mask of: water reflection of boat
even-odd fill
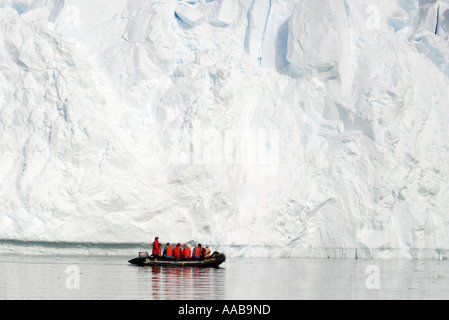
[[[140,252],[138,257],[129,261],[129,263],[134,265],[143,267],[148,266],[155,266],[184,267],[211,267],[216,268],[220,266],[226,260],[226,256],[222,253],[214,252],[210,257],[198,259],[187,259],[183,258],[177,259],[173,258],[157,257],[149,256],[148,252]]]

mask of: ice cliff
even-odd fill
[[[163,241],[201,241],[232,256],[449,258],[449,1],[437,0],[157,0],[0,0],[0,250],[13,252],[15,244],[94,244],[112,249],[114,245],[150,243],[156,235]]]

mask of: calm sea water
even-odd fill
[[[0,255],[0,299],[53,299],[83,299],[102,299],[113,300],[117,299],[176,300],[282,300],[319,299],[449,299],[449,261],[360,260],[282,259],[229,259],[218,269],[180,268],[142,268],[129,265],[126,261],[132,257],[64,256],[46,256]]]

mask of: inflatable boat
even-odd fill
[[[142,267],[149,266],[161,266],[184,267],[210,267],[217,268],[226,260],[226,256],[222,253],[214,252],[210,257],[197,259],[173,258],[157,257],[151,256],[146,252],[140,252],[138,257],[128,261],[130,264]]]

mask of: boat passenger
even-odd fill
[[[173,257],[176,259],[178,259],[182,257],[182,252],[181,245],[179,242],[174,249],[173,252]]]
[[[209,258],[211,255],[211,251],[208,245],[206,245],[205,252],[205,258]]]
[[[202,246],[203,245],[199,244],[194,248],[193,254],[193,258],[198,259],[202,258],[201,257],[202,250]]]
[[[170,245],[170,243],[167,243],[165,249],[164,247],[164,252],[163,256],[167,258],[173,258],[173,249]]]
[[[190,259],[191,257],[191,250],[186,243],[185,245],[184,243],[183,255],[185,259]]]
[[[201,249],[201,258],[205,258],[206,250],[204,247],[200,247]]]
[[[153,243],[152,255],[155,256],[160,256],[161,252],[159,241],[159,237],[155,237],[155,241]]]

